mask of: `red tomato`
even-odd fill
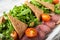
[[[25,32],[26,36],[29,37],[33,37],[37,36],[37,32],[36,29],[32,28],[28,28]]]
[[[59,3],[59,0],[53,0],[54,5],[55,4]]]
[[[11,37],[15,39],[17,39],[17,33],[18,32],[14,31],[11,33]]]
[[[44,22],[50,21],[51,17],[47,14],[42,14],[42,21],[46,21]]]

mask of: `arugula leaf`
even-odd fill
[[[0,38],[2,38],[2,40],[13,40],[10,35],[11,33],[14,29],[10,21],[4,11],[4,17],[6,21],[4,23],[0,24]]]
[[[55,7],[55,12],[56,14],[60,14],[60,4],[56,4]]]
[[[30,23],[34,21],[34,19],[36,19],[35,15],[34,14],[30,8],[26,5],[25,4],[21,6],[16,6],[11,10],[10,11],[10,15],[12,15],[12,16],[17,18],[19,20],[27,24],[28,24],[29,27]],[[39,22],[36,20],[36,21],[35,23],[38,24],[36,22]]]
[[[34,5],[40,9],[44,11],[44,13],[50,13],[51,11],[51,10],[45,7],[41,4],[37,2],[35,1],[37,0],[31,0],[31,2],[30,3]]]
[[[54,1],[52,0],[40,0],[42,1],[52,3]]]

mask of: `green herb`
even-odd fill
[[[10,15],[12,15],[12,16],[17,18],[19,20],[27,24],[29,25],[27,26],[29,26],[31,22],[35,22],[36,25],[38,21],[39,20],[36,20],[36,22],[33,20],[37,19],[34,14],[30,8],[26,5],[25,4],[21,6],[16,6],[11,10],[10,11]]]
[[[45,7],[41,4],[37,2],[35,1],[37,0],[31,0],[31,4],[35,5],[35,6],[44,11],[44,13],[50,13],[51,11],[47,8]]]
[[[6,14],[4,14],[4,16],[6,19],[5,18],[6,21],[4,23],[0,24],[0,38],[2,38],[2,40],[13,40],[10,35],[11,33],[14,29],[11,23]]]
[[[52,3],[54,1],[52,0],[40,0],[42,1]]]
[[[55,12],[56,14],[60,14],[60,4],[56,4],[55,7]]]

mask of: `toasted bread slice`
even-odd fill
[[[38,2],[49,9],[54,12],[54,5],[47,2],[39,1],[41,0],[35,0]]]
[[[43,12],[43,11],[37,8],[37,7],[30,3],[26,1],[25,4],[27,4],[28,7],[32,10],[39,21],[40,21],[40,16]]]
[[[9,15],[8,16],[8,17],[10,20],[14,28],[18,34],[19,38],[21,38],[23,34],[27,27],[27,24],[26,24],[15,18]]]

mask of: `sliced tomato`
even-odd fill
[[[14,31],[11,33],[11,37],[15,39],[17,39],[17,33],[18,32]]]
[[[28,37],[33,37],[37,36],[37,32],[36,29],[32,28],[28,28],[25,32],[25,35]]]
[[[42,14],[42,21],[46,21],[44,22],[50,21],[51,17],[47,14]]]
[[[59,3],[59,0],[53,0],[54,5],[55,4]]]

